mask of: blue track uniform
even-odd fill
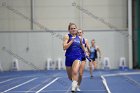
[[[66,51],[65,56],[66,56],[65,63],[66,66],[72,66],[73,62],[76,60],[80,60],[81,62],[81,56],[82,58],[81,53],[81,47],[80,40],[79,36],[76,36],[74,39],[74,41],[71,45]],[[68,34],[69,38],[68,42],[70,42],[72,39],[72,35],[70,34]]]
[[[86,61],[84,60],[88,59],[88,61],[92,61],[91,60],[86,54],[82,48],[81,49],[82,61]],[[86,44],[84,37],[82,40],[82,45],[83,43],[84,47],[87,47]]]
[[[97,51],[95,47],[91,47],[90,50],[90,59],[94,61],[95,61],[95,60],[97,57]]]
[[[84,56],[86,56],[84,51],[81,46],[81,51],[82,61],[85,61],[86,59],[86,57]],[[85,48],[86,46],[85,39],[83,37],[82,42],[83,46],[84,45]]]

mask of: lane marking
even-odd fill
[[[65,93],[69,93],[69,92],[71,88],[71,84],[70,86],[66,91]]]
[[[111,92],[108,86],[105,78],[103,77],[105,76],[101,76],[103,84],[105,87],[107,91],[107,93],[111,93]]]
[[[38,93],[45,89],[46,88],[59,79],[59,77],[56,78],[52,81],[46,85],[36,92],[37,93]]]
[[[25,93],[32,92],[34,88],[35,89],[36,89],[41,86],[41,85],[46,83],[50,80],[52,79],[50,78],[46,78],[48,79],[45,79],[42,83],[38,84],[35,86],[26,91]]]
[[[36,77],[34,76],[20,76],[22,77],[17,77],[5,80],[6,81],[1,81],[0,84],[3,83],[16,79],[21,78],[32,77]]]
[[[2,92],[0,93],[5,93],[14,89],[21,86],[26,84],[38,78],[34,78],[32,79],[31,79],[25,82],[13,87],[9,89]]]
[[[62,92],[60,91],[64,92],[68,90],[48,90],[46,91],[41,91],[41,93],[52,92]],[[105,90],[81,90],[81,92],[91,92],[94,91],[92,92],[97,91],[107,91]],[[16,92],[20,93],[18,92],[23,92],[24,93],[28,91],[11,91],[16,93]],[[31,91],[29,92],[34,92],[35,93],[37,91]],[[68,93],[70,92],[69,90]]]
[[[105,77],[113,76],[124,75],[135,75],[140,74],[140,72],[130,72],[128,73],[122,73],[112,74],[108,74],[102,75]]]
[[[10,78],[12,79],[8,79],[0,82],[0,84],[3,83],[16,79],[14,78]]]

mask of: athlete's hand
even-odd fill
[[[75,37],[72,37],[72,41],[74,41]]]
[[[87,51],[86,50],[85,55],[89,57],[89,52]]]
[[[90,55],[85,55],[86,59],[88,59],[89,62],[91,62],[91,60],[89,56]]]

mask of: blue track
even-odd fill
[[[46,71],[23,71],[5,72],[1,72],[0,75],[0,92],[3,93],[72,93],[70,92],[71,88],[71,82],[67,77],[66,71],[62,70],[50,70]],[[89,71],[85,71],[84,74],[80,89],[82,91],[77,93],[107,93],[106,87],[104,85],[102,81],[101,74],[105,78],[109,89],[111,92],[112,93],[139,93],[140,89],[140,73],[138,74],[127,75],[109,76],[105,76],[103,75],[108,75],[120,73],[131,73],[140,72],[140,71],[132,70],[125,71],[113,70],[109,71],[98,70],[94,71],[94,78],[92,79],[90,79]]]

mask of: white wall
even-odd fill
[[[80,26],[80,28],[87,30],[112,30],[112,28],[109,28],[107,24],[105,24],[98,19],[102,18],[106,23],[108,23],[116,27],[116,28],[126,30],[127,28],[127,0],[33,0],[33,16],[34,20],[38,22],[47,28],[53,30],[65,30],[67,25],[69,22],[73,22]],[[0,8],[0,31],[21,31],[25,30],[29,31],[31,27],[31,23],[29,19],[31,19],[31,9],[31,4],[30,0],[2,0],[0,3],[1,7]],[[99,17],[97,18],[93,17],[89,15],[82,11],[82,9],[84,9],[91,13],[93,15]],[[34,24],[33,23],[34,29],[35,30],[43,30],[45,29],[41,29],[38,25]],[[3,1],[6,5],[6,6],[10,6],[13,10],[8,9],[2,5]],[[75,7],[80,5],[81,10]],[[74,1],[76,5],[77,6],[73,6]],[[23,15],[24,16],[21,15],[17,13],[22,13]],[[24,18],[25,15],[28,19]],[[17,11],[16,13],[13,11]]]
[[[89,32],[85,33],[85,35],[86,33],[85,38],[86,36],[89,41],[89,43],[91,43],[91,39],[94,38],[96,42],[96,46],[97,44],[101,50],[102,56],[102,61],[103,63],[103,59],[104,57],[108,57],[110,58],[110,62],[111,68],[115,69],[118,68],[120,57],[125,57],[127,62],[127,65],[129,60],[128,59],[128,38],[123,35],[121,35],[123,34],[115,31],[111,32],[113,31],[96,31],[94,32]],[[99,67],[101,68],[101,64],[98,65],[100,65]],[[124,33],[126,33],[127,34],[125,30]]]
[[[30,28],[30,24],[31,22],[25,19],[23,16],[19,15],[19,13],[21,13],[27,17],[30,18],[30,0],[1,0],[0,3],[0,31],[15,31],[24,30],[28,30],[29,32]],[[9,10],[6,6],[10,7],[10,8]],[[14,11],[16,12],[13,12]]]
[[[34,19],[38,21],[49,29],[56,30],[65,30],[65,28],[69,22],[73,22],[77,24],[79,24],[79,10],[75,9],[75,7],[72,7],[72,3],[76,0],[58,0],[60,1],[52,0],[34,0]],[[35,25],[34,30],[40,30],[40,28],[39,27]]]
[[[114,29],[123,29],[125,34],[129,31],[125,31],[127,28],[127,0],[34,0],[33,5],[34,3],[34,12],[33,16],[35,21],[39,23],[43,26],[50,30],[54,30],[57,31],[53,33],[51,32],[39,32],[40,31],[44,31],[44,29],[40,28],[39,25],[33,24],[34,28],[34,31],[39,31],[37,32],[27,32],[31,30],[31,24],[30,20],[31,14],[30,7],[30,0],[0,0],[0,32],[0,46],[0,61],[5,71],[10,69],[11,62],[14,57],[5,52],[1,48],[6,46],[6,49],[10,50],[22,57],[26,60],[34,64],[41,69],[44,69],[45,61],[46,63],[47,58],[52,58],[55,60],[60,57],[64,60],[64,52],[62,49],[62,40],[57,38],[61,36],[67,34],[67,27],[69,22],[73,22],[77,24],[78,27],[85,30],[85,37],[90,41],[93,37],[96,39],[97,43],[100,47],[104,57],[109,57],[110,59],[112,68],[117,68],[119,63],[119,58],[123,56],[127,58],[128,62],[128,38],[121,34],[120,32],[114,31]],[[94,18],[73,6],[72,5],[74,2],[82,8],[87,10],[89,12],[98,17],[98,19]],[[33,69],[32,67],[20,61],[20,68],[23,70]],[[18,11],[16,13],[10,10],[3,6],[2,7],[2,2],[6,2],[5,4],[13,9]],[[107,24],[100,21],[99,18],[102,18]],[[116,28],[111,28],[107,25],[110,24]],[[21,12],[24,16],[17,14]],[[23,16],[28,17],[28,19],[24,18]],[[13,31],[20,31],[18,32],[12,32]],[[6,32],[10,30],[11,32]],[[29,48],[29,50],[26,49]]]
[[[10,69],[10,66],[12,61],[14,57],[13,55],[10,55],[6,52],[2,50],[2,47],[7,47],[5,48],[20,56],[21,57],[37,66],[38,68],[43,69],[44,69],[46,60],[51,57],[54,61],[55,60],[58,58],[62,58],[64,63],[64,57],[65,59],[64,52],[62,46],[62,40],[57,37],[59,35],[64,35],[68,33],[66,32],[54,32],[57,34],[53,35],[48,32],[34,32],[29,33],[0,33],[0,59],[2,63],[3,68],[6,70]],[[96,39],[96,43],[100,48],[102,52],[102,58],[107,57],[111,58],[110,59],[111,64],[111,68],[118,68],[119,60],[120,57],[126,57],[128,62],[128,39],[120,33],[113,31],[92,31],[94,32],[85,31],[85,39],[86,37],[89,41],[90,44],[91,39],[94,38]],[[28,65],[23,62],[20,61],[20,69],[25,70],[33,69],[33,67]],[[27,48],[28,46],[29,50],[27,51],[26,47]]]
[[[98,19],[102,18],[105,22],[110,24],[118,28],[119,29],[126,29],[127,27],[127,0],[81,0],[82,4],[81,5],[84,9],[88,10],[88,12],[92,13],[92,15],[88,15],[84,13],[81,10],[81,20],[82,20],[80,24],[82,25],[81,27],[85,29],[86,29],[93,30],[91,29],[100,30],[111,30],[113,29],[109,28],[107,24],[105,24],[101,21]],[[91,16],[93,15],[97,17],[95,17]]]

